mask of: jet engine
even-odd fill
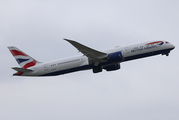
[[[103,67],[103,69],[105,69],[107,71],[112,71],[120,69],[120,63],[116,63],[118,64],[115,64]]]
[[[111,63],[119,62],[123,61],[123,55],[121,51],[113,53],[112,53],[108,55],[110,60],[108,61]]]

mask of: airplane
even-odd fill
[[[79,71],[92,69],[93,73],[97,73],[102,72],[103,69],[107,71],[113,71],[117,70],[121,68],[120,64],[123,62],[142,58],[161,54],[164,55],[168,56],[171,50],[172,50],[176,47],[170,43],[166,41],[159,41],[145,42],[137,44],[120,47],[116,47],[112,49],[107,50],[103,52],[93,49],[75,41],[74,40],[64,39],[65,40],[71,44],[83,54],[84,55],[80,55],[72,57],[56,60],[45,62],[40,62],[31,57],[16,47],[12,46],[9,46],[8,48],[20,66],[21,67],[13,67],[11,68],[18,72],[13,74],[13,76],[51,76],[62,75],[68,73]]]

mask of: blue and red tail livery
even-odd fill
[[[23,52],[17,48],[13,46],[12,46],[8,47],[8,48],[18,63],[22,68],[28,68],[36,65],[37,63],[37,61],[28,55]]]

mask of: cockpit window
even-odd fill
[[[170,42],[165,42],[166,44]]]

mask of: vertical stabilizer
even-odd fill
[[[24,68],[28,68],[34,66],[39,63],[39,62],[34,59],[25,53],[23,52],[19,49],[13,46],[12,46],[8,47],[8,48],[16,60],[20,66],[20,67]]]

